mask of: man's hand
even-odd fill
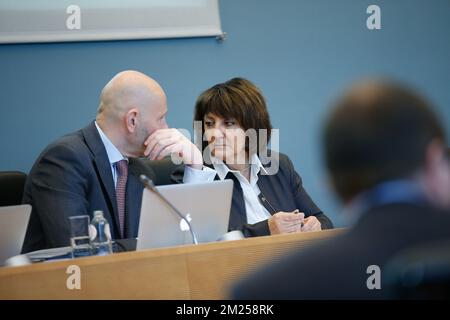
[[[318,231],[322,230],[320,221],[314,216],[310,216],[304,219],[304,224],[301,230],[304,232],[311,231]]]
[[[171,128],[169,129],[160,129],[151,134],[144,143],[145,148],[144,155],[151,160],[160,160],[169,155],[176,154],[182,159],[183,163],[192,167],[192,168],[201,170],[203,166],[203,159],[200,150],[187,138],[179,131],[176,129]]]
[[[299,232],[302,231],[302,224],[304,220],[304,213],[295,213],[296,211],[292,212],[279,212],[275,214],[268,219],[268,224],[271,235],[278,234]]]

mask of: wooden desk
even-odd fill
[[[129,252],[100,257],[91,257],[35,264],[30,266],[0,268],[0,299],[226,299],[229,287],[237,280],[268,261],[274,261],[294,248],[305,248],[343,232],[343,228],[325,231],[253,238],[234,241],[213,243]],[[66,271],[69,265],[78,265],[81,271],[81,290],[69,290],[66,286],[68,275]]]

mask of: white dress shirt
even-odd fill
[[[186,165],[183,180],[184,183],[188,183],[209,182],[213,181],[216,175],[217,174],[221,180],[224,180],[228,172],[232,172],[238,180],[242,189],[248,223],[253,224],[268,219],[271,215],[260,202],[258,197],[261,192],[257,184],[258,178],[258,174],[261,170],[265,170],[260,161],[259,157],[254,153],[250,160],[250,182],[238,171],[231,169],[219,159],[211,157],[214,169],[205,166],[202,170],[194,169]]]
[[[114,183],[115,188],[117,186],[118,172],[116,165],[116,162],[123,160],[127,160],[128,162],[128,159],[121,154],[121,153],[110,140],[98,125],[96,121],[95,120],[95,125],[99,133],[101,139],[105,147],[110,164]]]

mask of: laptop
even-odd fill
[[[225,180],[205,183],[180,184],[155,187],[163,196],[188,219],[199,243],[212,242],[216,241],[228,231],[229,218],[233,187],[233,180]],[[193,243],[192,236],[187,223],[176,214],[156,193],[145,188],[143,194],[137,245],[137,250],[191,244]]]
[[[18,205],[16,206],[10,206],[0,207],[0,266],[4,265],[5,261],[9,258],[20,254],[29,220],[31,212],[31,205]]]

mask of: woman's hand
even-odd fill
[[[312,231],[318,231],[322,230],[320,221],[314,216],[313,215],[304,219],[304,224],[302,228],[301,227],[301,231],[305,232]]]
[[[298,210],[291,212],[280,212],[276,213],[268,219],[268,224],[271,235],[278,234],[290,233],[301,232],[302,230],[302,226],[304,222],[304,213],[294,213]]]

